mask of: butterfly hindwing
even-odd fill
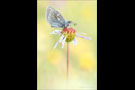
[[[48,7],[46,12],[46,16],[48,23],[52,26],[50,27],[54,27],[59,28],[59,27],[62,28],[65,26],[65,22],[66,22],[62,15],[57,11],[53,8],[52,7]]]

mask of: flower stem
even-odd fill
[[[69,72],[69,43],[67,43],[67,82],[68,84]]]

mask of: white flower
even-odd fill
[[[49,34],[55,34],[61,36],[60,38],[56,43],[54,47],[55,49],[60,42],[62,45],[62,49],[64,46],[65,42],[71,42],[71,40],[73,44],[76,45],[77,45],[77,37],[83,38],[84,39],[91,40],[91,38],[89,37],[81,36],[81,34],[86,35],[85,33],[76,33],[76,31],[72,28],[65,28],[62,30],[55,30]]]

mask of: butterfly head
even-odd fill
[[[72,23],[75,27],[77,24],[72,22],[73,21],[67,21],[67,24],[66,22],[65,27],[69,27]]]
[[[67,21],[68,24],[71,24],[73,22],[71,21]]]
[[[73,21],[67,21],[65,25],[65,27],[69,27],[72,22]]]

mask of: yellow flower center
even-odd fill
[[[63,33],[66,37],[66,42],[71,42],[73,39],[74,41],[74,39],[76,35],[76,31],[72,28],[64,28],[62,32],[62,35]]]

